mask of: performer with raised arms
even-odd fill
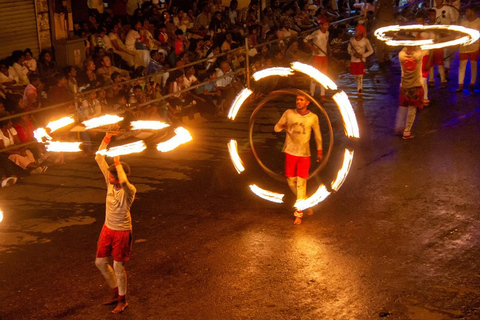
[[[102,303],[106,305],[116,304],[116,307],[110,312],[115,313],[121,313],[129,306],[126,300],[127,286],[127,277],[124,265],[126,261],[129,261],[132,242],[132,226],[130,208],[135,198],[136,188],[128,181],[127,176],[130,172],[130,168],[128,164],[121,162],[119,156],[114,157],[114,164],[109,167],[105,160],[105,156],[97,153],[95,159],[103,174],[107,185],[106,210],[105,222],[98,240],[95,264],[106,280],[112,291],[112,297]],[[98,150],[106,149],[111,140],[112,134],[107,132]],[[113,256],[113,269],[107,257]]]

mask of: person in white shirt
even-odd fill
[[[301,200],[306,198],[306,185],[309,173],[310,163],[310,142],[311,132],[313,129],[317,150],[316,156],[317,162],[323,161],[323,154],[322,139],[318,117],[308,109],[310,102],[306,95],[299,94],[296,98],[296,108],[286,110],[274,128],[275,132],[286,131],[286,136],[285,143],[282,152],[285,152],[285,174],[289,187],[296,196],[297,200]],[[294,224],[301,224],[303,216],[303,211],[297,210],[293,213],[295,217]]]
[[[109,166],[105,160],[105,156],[97,153],[95,159],[99,167],[102,172],[107,185],[106,206],[105,222],[103,226],[98,240],[95,264],[104,277],[112,292],[112,296],[103,302],[104,305],[116,304],[116,307],[110,312],[115,314],[123,312],[128,306],[126,299],[127,287],[127,277],[124,265],[130,258],[132,242],[132,222],[130,210],[132,204],[135,198],[136,190],[135,186],[130,183],[127,177],[130,172],[130,168],[128,164],[121,162],[119,156],[114,157],[114,164]],[[107,133],[104,138],[98,150],[106,150],[113,134]],[[108,259],[111,255],[113,258],[113,269]]]
[[[455,8],[449,5],[445,5],[443,0],[435,0],[436,6],[432,8],[436,11],[436,20],[435,24],[442,25],[449,25],[458,23],[457,19],[458,15]],[[451,56],[454,52],[454,50],[450,48],[444,48],[443,51],[443,63],[445,74],[449,73],[450,64]],[[446,87],[446,79],[442,81],[442,88]]]
[[[130,52],[135,52],[136,56],[135,57],[135,65],[136,69],[139,66],[147,67],[150,60],[150,50],[143,42],[144,38],[140,35],[140,31],[142,27],[141,21],[137,21],[132,24],[132,29],[127,33],[125,41],[125,45],[126,49]]]
[[[470,58],[470,63],[471,75],[469,89],[473,91],[475,84],[477,76],[477,63],[479,55],[480,43],[479,39],[476,42],[467,46],[460,46],[459,53],[459,59],[458,84],[457,92],[462,92],[466,69],[467,62]],[[477,7],[473,6],[469,6],[466,11],[465,18],[461,23],[462,26],[480,31],[480,19],[478,16],[478,11]]]
[[[363,89],[363,76],[366,71],[366,60],[365,60],[368,56],[372,55],[374,51],[369,41],[366,37],[366,31],[364,25],[358,25],[355,31],[355,35],[350,39],[347,50],[351,57],[350,70],[350,74],[354,75],[355,80],[357,84],[357,90],[359,97],[362,95]]]
[[[325,19],[321,19],[319,23],[320,29],[305,37],[304,41],[307,46],[312,51],[313,61],[313,66],[323,73],[328,75],[328,58],[329,28],[329,22]],[[310,94],[313,96],[315,93],[316,86],[316,82],[312,80],[310,86]],[[325,88],[321,85],[321,99],[324,100],[325,98]]]

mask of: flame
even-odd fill
[[[264,78],[271,76],[288,76],[293,74],[293,70],[289,68],[279,67],[271,67],[273,68],[269,68],[258,71],[253,74],[253,78],[257,81]]]
[[[75,121],[71,115],[70,117],[66,117],[53,121],[49,122],[46,127],[50,129],[51,130],[50,133],[51,133],[59,129],[75,122]]]
[[[52,141],[48,141],[45,146],[47,151],[52,152],[77,152],[81,151],[80,146],[81,142],[68,142]]]
[[[337,89],[337,85],[327,76],[314,67],[310,65],[298,62],[293,62],[291,65],[293,70],[298,71],[310,76],[310,77],[314,79],[324,87],[328,89],[336,90]]]
[[[344,91],[336,93],[333,97],[339,108],[344,122],[344,126],[346,131],[346,135],[349,137],[359,138],[359,129],[355,114],[348,98],[348,97]]]
[[[394,25],[380,28],[375,31],[375,36],[380,40],[385,41],[387,45],[394,46],[419,46],[423,50],[437,49],[447,47],[459,45],[469,45],[477,41],[480,37],[480,32],[477,30],[457,25],[412,25],[404,26]],[[395,40],[391,37],[384,35],[388,32],[397,32],[403,30],[447,30],[459,32],[465,34],[463,37],[456,39],[439,43],[434,43],[433,39],[421,40]]]
[[[192,140],[193,139],[189,131],[183,127],[179,127],[174,130],[176,134],[176,135],[167,141],[158,144],[156,149],[162,152],[167,152],[173,150],[179,146],[180,145],[188,142]]]
[[[304,210],[308,208],[312,207],[321,202],[325,200],[330,194],[325,185],[322,184],[312,196],[306,199],[297,200],[295,204],[295,208],[298,210]]]
[[[98,127],[114,124],[119,122],[123,120],[125,118],[114,115],[107,115],[109,114],[95,118],[94,118],[81,122],[86,126],[86,130]]]
[[[338,171],[336,179],[332,182],[332,189],[337,192],[344,182],[347,176],[351,166],[353,159],[354,151],[351,151],[347,149],[345,149],[344,157],[342,166],[340,170]]]
[[[145,145],[144,141],[139,141],[132,143],[114,147],[97,151],[96,153],[102,155],[112,157],[129,154],[135,153],[139,153],[146,149],[146,145]]]
[[[244,88],[237,96],[232,104],[232,105],[229,111],[228,116],[229,119],[234,120],[240,108],[248,97],[253,93],[253,92],[247,88]]]
[[[49,136],[45,129],[46,128],[41,127],[33,131],[34,136],[36,140],[40,143],[44,143],[44,142],[52,140],[52,137]]]
[[[284,194],[275,193],[267,190],[265,190],[253,184],[249,186],[252,192],[254,193],[261,198],[262,198],[269,201],[277,203],[283,203],[283,200]]]
[[[243,165],[243,163],[238,153],[237,142],[238,141],[231,139],[233,140],[230,140],[228,144],[227,144],[231,159],[235,168],[240,175],[245,169]]]
[[[164,122],[156,121],[132,121],[131,124],[132,130],[158,130],[163,129],[170,126],[170,125]]]

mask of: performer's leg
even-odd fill
[[[301,200],[306,199],[306,188],[310,165],[310,157],[298,157],[297,168],[297,201]],[[303,210],[296,210],[294,214],[295,217],[294,224],[301,224],[303,215]]]
[[[441,81],[442,83],[446,83],[446,79],[444,66],[442,65],[438,65],[438,69],[440,76]]]
[[[411,135],[411,130],[416,116],[417,108],[412,106],[409,106],[408,109],[406,123],[404,131],[403,136],[404,139],[408,139],[413,138],[413,135]]]
[[[429,100],[428,97],[428,91],[427,78],[422,77],[422,87],[424,91],[424,95],[423,100],[424,98],[424,103],[425,103]]]
[[[397,111],[395,125],[395,133],[398,134],[402,134],[405,129],[405,126],[408,108],[407,107],[399,106],[398,110]]]
[[[287,177],[287,182],[289,187],[296,197],[297,195],[297,177]]]
[[[470,86],[474,86],[476,82],[477,74],[477,60],[475,60],[471,59],[470,61],[471,73],[471,77]]]
[[[96,266],[100,270],[112,292],[111,296],[101,303],[105,305],[113,304],[118,302],[118,291],[117,280],[113,269],[110,265],[107,257],[98,258],[98,256],[95,261]]]
[[[458,79],[458,84],[461,90],[462,85],[463,86],[465,75],[467,63],[468,60],[466,59],[462,59],[459,64]]]
[[[118,261],[114,261],[113,266],[117,280],[118,288],[118,303],[116,307],[112,311],[112,313],[120,313],[124,311],[128,305],[126,301],[127,285],[127,277],[126,272],[124,266],[124,262]]]
[[[434,79],[434,67],[433,65],[430,69],[429,76],[429,83],[433,84],[435,80]]]

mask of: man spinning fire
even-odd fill
[[[310,162],[310,147],[309,145],[312,129],[314,133],[317,150],[317,162],[323,161],[323,155],[322,140],[319,122],[317,115],[311,112],[308,107],[310,103],[306,95],[299,94],[296,98],[296,108],[286,110],[274,128],[275,132],[280,132],[285,129],[286,135],[285,143],[282,152],[285,152],[285,174],[289,187],[296,196],[297,201],[306,198],[306,185],[309,174]],[[297,210],[294,213],[294,224],[301,224],[303,216],[303,211]]]

